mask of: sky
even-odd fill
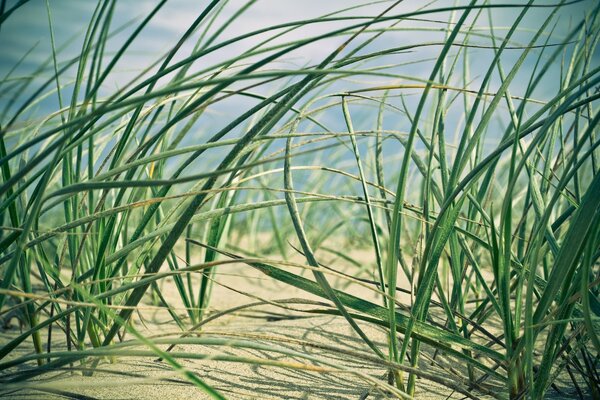
[[[97,3],[93,0],[48,0],[49,16],[46,1],[32,0],[16,10],[0,27],[0,76],[9,81],[29,76],[44,62],[52,59],[49,18],[53,27],[59,67],[79,53],[87,25]],[[364,84],[379,85],[407,82],[403,77],[427,79],[444,39],[446,23],[451,16],[448,10],[426,15],[430,21],[406,20],[396,24],[398,30],[387,32],[367,47],[364,52],[416,43],[433,42],[429,46],[378,59],[377,64],[396,65],[388,72],[396,74],[398,78],[361,77],[359,81],[351,80],[344,82],[346,88],[357,88]],[[145,68],[167,53],[209,2],[197,0],[169,0],[134,42],[104,84],[101,93],[108,95],[127,84]],[[215,44],[264,27],[291,21],[312,19],[346,8],[343,16],[370,17],[377,15],[391,5],[392,1],[332,0],[257,0],[233,23],[216,37]],[[107,54],[114,53],[121,46],[132,31],[158,2],[154,0],[117,1],[112,28],[119,31],[109,40]],[[344,41],[347,36],[317,42],[289,54],[268,67],[287,69],[300,68],[318,63]],[[584,0],[562,9],[552,25],[551,43],[558,43],[568,31],[595,2],[591,0]],[[202,58],[191,70],[198,70],[216,64],[242,53],[270,35],[266,33],[233,44]],[[312,23],[288,33],[272,43],[300,40],[348,25],[348,21]],[[514,37],[516,43],[525,44],[549,13],[552,8],[534,8],[527,13]],[[493,55],[492,49],[470,49],[470,85],[475,91]],[[424,7],[428,9],[442,9],[454,4],[465,5],[465,0],[443,0],[427,2],[414,0],[405,0],[391,10],[388,15],[401,14]],[[492,19],[497,36],[502,36],[519,13],[520,8],[497,8],[492,10]],[[224,6],[211,32],[247,4],[246,0],[221,1]],[[521,74],[516,78],[515,94],[524,89],[539,52],[532,51]],[[56,94],[49,94],[38,106],[35,112],[43,114],[57,110]],[[509,50],[503,54],[502,65],[507,72],[520,55],[521,49]],[[215,109],[216,114],[235,110],[248,104],[247,99],[224,102],[221,110]],[[483,35],[489,34],[488,16],[484,13],[478,21],[476,33]],[[541,98],[549,97],[555,89],[552,85],[541,86],[535,95]],[[190,39],[179,52],[178,59],[191,53],[195,42]],[[38,76],[37,83],[52,77],[52,64],[48,63],[43,73]],[[61,84],[68,87],[75,74],[75,68],[61,78]],[[491,46],[490,39],[480,35],[470,41],[485,46]],[[0,95],[0,109],[4,108],[10,99],[8,91]],[[490,1],[491,4],[522,4],[523,0]],[[542,5],[555,4],[552,0],[538,0],[533,4]],[[491,85],[492,89],[500,84],[496,78]],[[67,103],[69,90],[65,90],[63,95]],[[7,10],[15,4],[14,0],[7,3]],[[547,37],[543,34],[538,43],[542,43]],[[407,96],[409,103],[417,96]],[[36,85],[31,85],[28,91],[33,91]],[[457,73],[456,86],[461,75]],[[478,60],[489,60],[485,64]]]
[[[97,2],[92,0],[31,0],[17,10],[0,25],[0,74],[5,89],[0,90],[0,124],[5,124],[12,114],[2,111],[18,108],[21,100],[11,103],[14,93],[7,89],[19,87],[11,84],[34,73],[40,65],[51,60],[50,20],[54,29],[58,67],[79,54],[87,26]],[[456,21],[458,16],[442,9],[454,4],[465,5],[463,0],[418,1],[405,0],[391,10],[388,15],[398,15],[424,7],[441,11],[414,18],[387,22],[377,26],[384,28],[394,27],[368,45],[359,54],[396,47],[427,42],[431,45],[378,58],[372,62],[366,62],[361,68],[385,65],[390,76],[353,76],[328,87],[324,94],[377,85],[412,84],[428,78],[445,36],[448,19]],[[248,3],[244,0],[223,0],[224,8],[215,21],[208,35],[218,33],[213,44],[218,44],[249,32],[285,22],[315,20],[275,40],[272,44],[301,40],[337,29],[379,14],[394,2],[389,1],[325,0],[257,0],[224,31],[218,32],[217,28]],[[101,96],[107,96],[127,84],[143,70],[167,53],[207,5],[207,0],[169,0],[133,43],[101,88]],[[156,6],[157,0],[117,1],[111,36],[107,46],[107,59],[117,51],[144,17]],[[470,50],[468,89],[477,91],[494,54],[489,37],[489,23],[487,12],[479,18],[470,43],[482,46]],[[211,106],[202,120],[202,130],[197,136],[188,136],[181,145],[188,145],[217,131],[254,103],[252,99],[236,96]],[[317,64],[338,47],[349,36],[339,36],[331,39],[321,40],[290,53],[265,67],[291,70]],[[564,36],[589,8],[597,4],[594,0],[584,0],[561,9],[537,43],[560,43]],[[237,56],[273,34],[264,33],[227,46],[195,62],[190,74]],[[549,6],[529,10],[514,36],[513,46],[525,45],[553,9]],[[497,36],[503,37],[522,8],[492,8],[491,19]],[[523,95],[540,50],[534,49],[511,85],[511,95]],[[23,118],[34,119],[58,110],[57,92],[49,91]],[[359,107],[351,104],[354,127],[358,130],[373,128],[375,121],[373,104]],[[449,144],[460,135],[464,114],[462,109],[455,113],[450,110],[445,121]],[[347,129],[338,106],[319,117],[334,131]],[[551,97],[561,80],[546,80],[534,94],[534,98],[543,100]],[[407,132],[412,122],[407,118],[385,118],[384,129]],[[519,48],[509,49],[502,54],[502,67],[507,74],[523,51]],[[60,77],[63,93],[63,102],[67,104],[75,69]],[[358,18],[354,20],[322,22],[319,17],[345,8],[341,15]],[[420,89],[402,91],[409,111],[415,109]],[[185,43],[178,53],[177,60],[190,54],[201,32],[196,32],[192,40]],[[51,62],[33,82],[38,84],[54,76]],[[450,84],[459,87],[464,86],[460,64]],[[279,83],[255,89],[265,95],[286,83]],[[399,146],[384,147],[384,156],[397,156]],[[499,138],[507,121],[493,121]],[[354,41],[346,51],[372,37],[373,32]],[[490,1],[490,4],[523,4],[523,0]],[[491,91],[501,84],[496,71],[490,85]],[[36,88],[35,84],[28,87],[19,99],[23,99]],[[553,5],[555,0],[537,0],[536,5]],[[557,62],[550,73],[558,76],[561,66]],[[392,106],[401,107],[400,98],[389,100]],[[595,53],[591,61],[598,66],[599,57]],[[7,10],[15,4],[14,0],[7,2]],[[460,48],[452,48],[450,55],[455,54]]]
[[[45,0],[32,0],[14,12],[0,27],[0,76],[5,76],[24,55],[31,50],[21,66],[19,72],[31,71],[51,55],[48,15]],[[258,0],[233,24],[219,36],[219,40],[225,40],[267,26],[288,21],[315,18],[341,9],[362,5],[362,7],[347,11],[343,15],[366,16],[375,16],[393,3],[389,1],[368,2],[352,0]],[[134,43],[129,54],[118,68],[119,76],[115,76],[114,83],[118,84],[120,79],[126,80],[129,72],[137,70],[167,51],[205,7],[208,1],[190,0],[169,0]],[[50,0],[49,5],[57,47],[68,46],[59,55],[59,63],[78,53],[89,20],[97,2],[93,0]],[[112,28],[130,25],[120,34],[110,41],[115,50],[138,22],[158,3],[154,0],[138,0],[134,1],[118,1]],[[555,38],[560,38],[585,10],[594,4],[593,0],[586,0],[564,8],[554,32]],[[317,61],[326,56],[333,46],[320,44],[304,48],[287,60],[298,65]],[[455,1],[439,1],[425,2],[418,0],[404,0],[389,13],[397,14],[415,10],[427,3],[428,9],[451,6]],[[346,24],[342,23],[314,24],[286,35],[285,40],[301,39],[310,34],[323,33]],[[503,8],[493,10],[494,24],[500,28],[509,24],[520,10]],[[523,28],[536,29],[549,9],[536,9],[530,11],[522,23]],[[401,32],[387,35],[377,43],[382,47],[389,43],[410,42],[415,40],[414,33]],[[253,44],[253,39],[228,47],[226,51],[215,55],[215,61],[235,54]],[[225,20],[245,4],[245,0],[227,1],[220,20]],[[440,23],[407,22],[400,26],[417,26],[440,27]],[[419,33],[418,40],[441,39],[439,34]],[[446,11],[429,15],[441,21],[447,21],[449,15]],[[522,4],[523,1],[493,1],[497,4]],[[537,0],[534,4],[551,4],[553,0]],[[182,48],[182,54],[192,49],[192,42]],[[487,26],[487,18],[481,18],[481,27]],[[17,1],[8,1],[8,8]],[[456,1],[459,5],[466,1]]]

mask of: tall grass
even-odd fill
[[[205,358],[302,370],[301,364],[172,350],[177,343],[259,349],[295,357],[323,368],[355,374],[362,386],[376,386],[384,396],[411,398],[420,376],[472,397],[543,399],[562,376],[582,396],[600,398],[599,369],[600,197],[598,115],[600,76],[597,45],[600,35],[599,3],[591,1],[480,1],[420,4],[400,1],[363,2],[322,16],[279,21],[258,30],[244,29],[242,20],[259,2],[206,1],[193,5],[194,19],[167,51],[114,86],[148,28],[161,16],[167,1],[156,2],[147,15],[115,28],[120,5],[110,0],[97,3],[84,33],[74,40],[81,46],[77,56],[67,57],[56,37],[52,1],[45,4],[50,55],[29,74],[24,66],[28,51],[2,80],[0,220],[0,315],[7,322],[16,317],[22,328],[0,346],[0,378],[9,390],[24,388],[32,378],[60,369],[82,369],[90,375],[104,357],[159,357],[213,398],[225,397],[181,360]],[[307,315],[333,314],[345,320],[365,348],[358,355],[333,347],[347,361],[366,360],[389,372],[384,380],[311,354],[310,341],[296,351],[248,336],[193,335],[214,318],[266,304],[284,307],[295,303],[312,305]],[[211,286],[220,265],[248,265],[273,279],[323,300],[258,301],[211,314]],[[131,317],[149,302],[162,306],[182,333],[164,337],[145,336]],[[21,1],[1,3],[0,34],[7,41],[4,25],[33,5]],[[162,282],[171,277],[184,314],[168,302]],[[437,375],[427,370],[442,355],[456,365]],[[386,329],[387,343],[383,345],[369,334],[369,325]],[[323,266],[323,254],[335,254],[344,266]],[[296,57],[310,51],[317,58],[298,65]],[[374,302],[350,290],[357,285],[378,300]],[[399,301],[398,290],[410,294],[410,302]],[[366,260],[348,249],[370,251]],[[32,354],[17,353],[31,344]]]

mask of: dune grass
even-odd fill
[[[282,368],[347,371],[347,367],[310,353],[311,342],[294,350],[239,334],[239,338],[200,334],[203,326],[217,317],[264,305],[311,304],[305,315],[336,315],[347,322],[364,347],[360,356],[388,371],[384,379],[354,370],[359,385],[377,387],[381,396],[410,399],[421,376],[470,397],[541,398],[551,394],[559,377],[565,377],[580,397],[599,398],[600,304],[600,187],[598,137],[600,6],[595,1],[445,2],[422,3],[395,1],[363,2],[317,17],[281,20],[257,30],[244,29],[242,20],[259,3],[215,0],[193,6],[193,19],[167,51],[115,86],[136,45],[163,11],[166,1],[157,2],[145,16],[116,27],[117,1],[99,1],[81,37],[79,54],[69,58],[56,40],[52,1],[45,4],[47,32],[52,51],[33,73],[25,73],[19,61],[2,80],[2,108],[0,116],[0,316],[7,324],[18,320],[21,330],[0,346],[0,380],[13,391],[45,373],[76,366],[89,376],[102,360],[156,356],[214,399],[227,397],[184,366],[182,359],[205,358]],[[258,270],[268,277],[322,299],[267,302],[249,298],[247,305],[213,312],[212,284],[220,266],[233,263]],[[152,338],[141,334],[130,317],[151,303],[167,311],[179,335]],[[170,350],[176,344],[259,349],[303,359],[306,364]],[[18,13],[27,11],[28,1],[1,3],[0,31]],[[426,366],[442,354],[457,367],[434,375]],[[183,310],[168,303],[163,283],[170,277]],[[388,340],[383,345],[368,334],[367,325],[384,329]],[[297,56],[317,50],[317,59],[297,61]],[[358,296],[350,289],[358,286],[376,299]],[[340,265],[324,265],[323,260],[333,253]],[[32,354],[14,356],[21,346],[31,346]],[[398,291],[409,294],[410,302],[399,301]],[[336,350],[351,362],[358,355]],[[355,257],[355,249],[370,256]]]

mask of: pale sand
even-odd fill
[[[261,366],[225,361],[178,359],[180,363],[228,398],[235,399],[358,399],[371,389],[372,385],[349,371],[357,371],[378,379],[384,376],[385,368],[355,356],[342,355],[330,350],[303,345],[300,341],[333,346],[343,351],[359,352],[373,354],[342,317],[301,313],[266,305],[223,317],[209,323],[204,328],[204,335],[240,339],[239,333],[267,345],[274,341],[260,339],[266,337],[277,337],[277,346],[305,353],[346,368],[347,372],[326,373],[273,366]],[[7,385],[0,390],[0,397],[15,399],[39,399],[84,398],[105,399],[201,399],[209,397],[164,363],[155,358],[120,358],[112,363],[104,359],[93,376],[83,376],[80,372],[64,371],[47,374],[30,381],[29,388],[12,391]],[[217,281],[260,298],[269,300],[299,298],[323,300],[273,280],[251,268],[240,264],[219,267]],[[182,345],[173,350],[209,354],[231,355],[299,363],[309,367],[317,364],[307,360],[270,351],[225,347]],[[176,338],[180,332],[164,310],[148,309],[143,312],[145,323],[141,324],[138,316],[134,319],[140,332],[148,336],[170,333]],[[213,309],[220,310],[257,301],[217,284],[213,290]],[[445,387],[424,379],[419,379],[415,398],[423,399],[464,398]],[[465,370],[454,362],[438,357],[436,366],[425,360],[420,365],[428,372],[452,378],[449,368],[456,368],[457,374],[465,376]],[[361,327],[382,349],[386,348],[386,337],[383,329],[361,322]],[[171,278],[162,283],[169,303],[174,307],[182,307]],[[366,299],[378,302],[369,290],[354,284],[349,290]],[[29,339],[8,357],[13,358],[31,351]],[[0,343],[4,343],[19,332],[16,328],[1,333]],[[268,320],[266,312],[297,317],[293,319]],[[368,399],[386,398],[382,392],[372,389]],[[289,305],[298,309],[308,309],[311,305]],[[342,281],[330,277],[332,284],[341,285]],[[311,277],[311,273],[306,270],[304,276]]]

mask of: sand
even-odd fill
[[[178,345],[173,351],[218,356],[247,357],[269,362],[277,362],[283,365],[258,365],[237,362],[183,358],[177,361],[185,368],[195,374],[226,397],[232,399],[360,399],[368,394],[368,399],[388,398],[385,393],[374,387],[373,382],[385,377],[386,369],[366,357],[374,355],[343,318],[329,315],[316,315],[267,305],[240,311],[211,321],[203,327],[203,337],[217,337],[235,340],[250,340],[267,345],[267,349],[246,349],[222,346]],[[157,361],[155,357],[121,357],[114,360],[102,359],[96,372],[91,376],[85,376],[78,370],[62,370],[44,374],[18,386],[4,385],[0,390],[0,397],[10,399],[190,399],[204,399],[209,397],[166,363]],[[262,300],[280,300],[294,298],[323,301],[289,286],[276,282],[250,267],[236,264],[219,267],[213,292],[212,312]],[[177,337],[182,334],[166,311],[156,308],[144,308],[140,315],[135,315],[134,322],[139,332],[149,337],[160,335]],[[441,384],[419,378],[415,398],[423,399],[465,398]],[[426,372],[452,378],[453,369],[458,376],[465,373],[455,363],[438,356],[435,363],[423,358],[421,366]],[[387,347],[384,329],[361,322],[361,328],[383,349]],[[176,308],[181,306],[172,278],[168,278],[161,284],[169,304]],[[378,302],[372,292],[361,286],[355,285],[348,289],[361,297]],[[6,358],[14,358],[32,351],[29,339]],[[20,332],[16,327],[1,332],[0,342],[5,343]],[[317,358],[320,362],[291,355],[281,354],[277,349],[299,352]],[[324,367],[321,362],[336,366],[337,371],[311,370]],[[309,305],[287,305],[297,310],[306,310],[316,307]],[[231,290],[232,287],[253,294],[253,298]],[[343,280],[331,278],[333,284],[342,286]],[[56,339],[54,346],[58,349],[65,344]],[[290,363],[302,369],[287,367]],[[431,349],[423,348],[432,355]],[[306,271],[305,276],[310,277],[310,272]],[[488,398],[478,393],[479,398]],[[30,368],[33,364],[20,368]]]

